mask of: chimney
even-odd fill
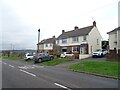
[[[96,21],[94,21],[93,24],[93,26],[97,27],[96,26]]]
[[[75,25],[74,30],[78,30],[78,26],[76,26]]]
[[[64,31],[66,30],[62,30],[62,33],[66,32]]]
[[[55,35],[52,37],[55,38]]]

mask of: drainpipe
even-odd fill
[[[117,55],[118,53],[118,46],[119,42],[118,41],[119,41],[118,34],[118,29],[117,31]]]

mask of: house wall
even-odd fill
[[[114,50],[114,48],[117,48],[117,42],[116,44],[117,40],[117,33],[110,33],[109,36],[109,46],[110,50]]]
[[[117,39],[118,49],[120,49],[120,30],[118,30],[117,37]]]
[[[40,44],[39,46],[39,50],[44,50],[44,44]]]
[[[51,43],[47,43],[47,48],[45,43],[44,45],[44,50],[52,50],[53,48],[53,44]],[[50,45],[51,45],[51,46],[50,47]]]
[[[81,44],[89,42],[87,41],[88,39],[88,34],[87,37],[86,35],[87,39],[86,41],[83,41],[83,36],[79,36],[78,39],[79,39],[78,42],[73,42],[72,40],[72,36],[71,38],[67,38],[67,43],[65,44],[62,43],[62,40],[63,39],[59,40],[59,44],[57,40],[56,43],[57,44],[60,46],[73,46],[80,45]]]
[[[90,54],[94,51],[98,49],[101,49],[101,45],[102,37],[100,33],[97,28],[98,27],[93,27],[93,28],[89,34],[88,38],[89,50],[89,54]],[[97,40],[98,38],[98,42],[97,44]]]

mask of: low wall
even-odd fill
[[[91,57],[93,55],[87,54],[83,54],[81,55],[80,53],[79,58],[79,59],[83,59]]]
[[[108,61],[120,61],[120,49],[117,54],[116,50],[110,50],[108,55],[106,55]]]

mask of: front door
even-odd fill
[[[85,54],[86,49],[84,48],[86,47],[81,47],[80,50],[80,54]]]

